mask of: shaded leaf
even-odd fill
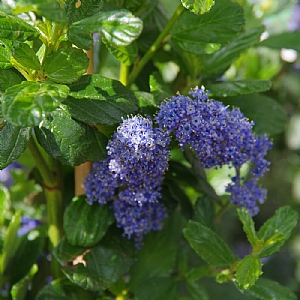
[[[213,84],[211,84],[207,87],[210,91],[213,97],[218,97],[218,96],[222,97],[235,96],[246,94],[257,93],[266,91],[270,89],[271,87],[271,81],[265,80],[260,80],[250,79],[248,80],[226,81]]]
[[[211,53],[219,49],[221,45],[227,44],[231,40],[236,37],[237,33],[242,31],[244,23],[244,19],[243,10],[241,6],[230,1],[224,0],[218,0],[209,12],[202,15],[196,15],[188,11],[183,12],[178,19],[171,30],[172,37],[172,41],[182,48],[183,50],[197,54]]]
[[[65,210],[64,219],[64,230],[68,241],[71,245],[89,247],[94,245],[98,243],[104,236],[109,226],[113,223],[114,219],[113,211],[109,209],[107,205],[100,206],[99,204],[95,203],[91,205],[88,204],[85,196],[81,196],[73,199],[73,200]]]
[[[202,198],[198,198],[194,207],[194,220],[211,229],[215,228],[214,227],[214,223],[215,211],[214,204],[212,200],[206,197],[200,197]]]
[[[259,258],[253,255],[249,255],[245,257],[238,263],[235,276],[236,277],[236,281],[240,288],[244,290],[245,289],[247,289],[255,284],[257,280],[262,273],[261,268],[262,270],[262,263],[261,263]]]
[[[237,258],[235,256],[225,243],[221,239],[218,235],[208,228],[199,223],[200,222],[189,221],[183,230],[183,234],[188,241],[190,245],[199,256],[205,261],[209,264],[211,264],[216,267],[221,267],[219,268],[227,267],[234,263]]]
[[[213,0],[181,0],[182,4],[188,9],[192,12],[196,14],[203,14],[209,11],[211,8],[215,3],[215,1]]]
[[[70,85],[70,97],[63,102],[67,105],[72,116],[76,119],[83,122],[94,125],[111,125],[120,124],[122,117],[126,117],[137,110],[137,100],[135,97],[134,93],[125,87],[118,81],[99,75],[87,75],[82,77],[76,82]]]
[[[264,248],[260,254],[260,257],[265,257],[270,255],[279,250],[284,243],[290,236],[292,231],[296,225],[298,220],[298,213],[288,206],[285,206],[278,209],[277,210],[273,217],[267,220],[257,233],[258,238],[263,240],[265,244],[264,243]]]
[[[138,47],[136,43],[134,42],[133,42],[127,46],[111,47],[110,46],[108,43],[107,46],[111,52],[115,57],[118,61],[128,66],[132,65],[136,59],[138,55]]]
[[[243,229],[247,236],[248,241],[250,242],[252,246],[255,246],[258,240],[255,230],[255,225],[251,216],[248,211],[244,208],[238,208],[237,211],[239,218],[243,225]]]
[[[24,81],[20,84],[8,88],[3,95],[2,102],[2,112],[5,119],[14,125],[24,127],[37,125],[52,111],[59,106],[60,102],[68,96],[69,88],[64,85]]]
[[[189,281],[185,283],[185,285],[187,289],[192,296],[191,300],[209,300],[209,296],[207,291],[206,290],[203,286],[203,285],[198,282],[194,281]]]
[[[80,78],[86,71],[88,67],[89,60],[86,54],[82,50],[72,47],[70,48],[63,48],[56,51],[46,57],[44,64],[44,69],[47,77],[51,80],[56,81],[60,83],[70,83],[74,82]]]
[[[3,40],[1,40],[0,43],[0,69],[6,69],[11,68],[12,66],[12,64],[10,60],[12,56],[12,53],[10,48],[7,43]],[[0,70],[1,71],[3,70]]]
[[[18,71],[13,68],[5,70],[0,69],[0,93],[4,93],[6,89],[10,87],[18,84],[21,83],[24,78]]]

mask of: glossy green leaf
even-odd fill
[[[59,106],[60,102],[68,96],[69,88],[64,85],[33,82],[24,81],[20,84],[8,88],[3,95],[2,102],[2,112],[5,119],[14,125],[23,127],[34,126],[38,125],[49,113]]]
[[[213,0],[181,0],[182,4],[188,9],[192,12],[196,14],[203,14],[209,11],[210,11],[211,7],[215,4],[215,1]]]
[[[213,97],[222,97],[235,96],[247,94],[263,92],[269,90],[271,87],[271,81],[265,80],[260,80],[251,79],[247,80],[244,80],[228,81],[211,84],[206,87],[210,90],[211,94],[209,94]]]
[[[72,23],[91,16],[99,12],[101,9],[103,5],[103,0],[89,0],[81,1],[79,6],[79,4],[78,0],[66,0],[64,5],[69,22],[70,23]]]
[[[298,213],[288,206],[285,206],[278,209],[274,215],[274,216],[267,220],[257,233],[258,238],[264,240],[264,249],[260,252],[260,257],[265,257],[269,256],[280,249],[281,247],[290,236],[292,231],[296,225],[298,220]]]
[[[198,198],[195,204],[194,209],[194,220],[209,228],[213,229],[214,227],[215,210],[213,201],[207,197],[200,197],[202,198]]]
[[[225,243],[224,243],[219,236],[210,229],[204,226],[200,222],[189,221],[183,230],[183,234],[188,241],[190,245],[199,256],[205,261],[213,266],[222,268],[227,267],[234,263],[237,258],[235,256]]]
[[[99,33],[105,43],[111,47],[127,46],[135,40],[141,33],[143,25],[141,20],[128,11],[124,10],[120,10],[116,11],[100,12],[92,16],[73,23],[68,30],[68,36],[70,41],[77,46],[83,49],[88,49],[92,43],[91,33]]]
[[[237,211],[238,216],[243,225],[243,229],[247,236],[248,241],[250,242],[253,247],[256,243],[257,243],[258,239],[256,234],[254,221],[248,211],[244,208],[238,208]]]
[[[85,195],[80,197],[74,198],[70,205],[69,205],[65,211],[64,218],[64,230],[68,241],[71,245],[89,247],[94,245],[98,243],[104,236],[109,226],[113,223],[114,219],[113,211],[109,209],[107,205],[100,206],[99,204],[95,203],[91,205],[88,204]]]
[[[5,14],[5,13],[0,11],[0,39],[5,38],[5,39],[23,41],[36,39],[34,38],[38,37],[39,33],[34,27],[27,23],[23,20],[17,17]]]
[[[292,31],[290,32],[284,32],[276,35],[272,35],[267,38],[260,43],[259,46],[270,47],[268,48],[280,49],[284,48],[296,50],[296,51],[300,51],[300,42],[299,44],[300,36],[300,32],[298,31]]]
[[[4,125],[0,131],[0,169],[3,169],[19,158],[20,155],[24,152],[27,147],[30,136],[30,128],[22,128],[16,127],[9,123],[4,123]]]
[[[244,33],[239,34],[232,42],[226,45],[219,50],[210,55],[205,55],[201,57],[201,61],[203,65],[202,73],[207,74],[213,74],[217,73],[221,71],[225,71],[231,64],[235,60],[239,57],[241,53],[245,51],[252,46],[259,43],[261,34],[264,32],[264,27],[261,26],[250,30]]]
[[[57,109],[56,111],[52,112],[50,117],[42,122],[40,126],[35,128],[36,135],[39,142],[44,148],[49,155],[62,161],[62,163],[74,166],[87,161],[96,161],[106,159],[106,152],[107,138],[95,129],[83,123],[74,120],[66,109]]]
[[[0,40],[0,69],[6,69],[13,67],[10,60],[12,56],[12,54],[11,50],[8,44],[5,40]],[[1,71],[3,70],[0,70]]]
[[[243,30],[244,22],[243,10],[241,6],[230,1],[224,0],[218,0],[209,12],[202,15],[196,15],[188,11],[184,11],[180,16],[174,25],[171,31],[172,37],[172,41],[182,48],[183,50],[197,54],[211,53],[219,49],[220,45],[226,44],[233,39]]]
[[[277,134],[283,131],[285,127],[287,119],[285,112],[282,106],[273,99],[264,95],[255,94],[251,95],[246,95],[229,98],[224,98],[222,99],[225,104],[229,104],[233,107],[239,107],[241,110],[249,119],[254,121],[255,123],[254,129],[257,134],[263,134],[267,133],[271,135]]]
[[[56,51],[46,57],[44,64],[44,69],[47,77],[51,80],[61,83],[69,83],[74,82],[80,78],[86,71],[88,67],[89,60],[86,54],[82,50],[75,48],[63,48]]]
[[[12,86],[19,84],[24,79],[20,73],[18,73],[18,71],[13,68],[9,69],[5,69],[7,70],[0,69],[0,93],[4,93],[6,89]]]
[[[134,95],[134,93],[125,87],[118,81],[99,75],[86,75],[81,78],[70,86],[70,97],[63,102],[68,106],[68,107],[72,117],[80,121],[95,125],[111,125],[120,124],[122,117],[126,117],[130,114],[134,113],[137,109],[137,100]]]
[[[284,286],[280,285],[276,282],[268,279],[260,278],[253,287],[249,288],[248,290],[244,290],[243,293],[250,297],[254,299],[263,300],[296,300],[297,298],[295,294],[288,288]]]
[[[22,43],[14,42],[12,48],[12,54],[15,60],[23,66],[29,69],[38,70],[42,67],[39,60],[32,48],[27,44],[26,43]]]
[[[262,263],[261,263],[259,258],[253,255],[249,255],[245,257],[238,263],[235,276],[237,284],[238,284],[241,289],[247,289],[255,284],[257,280],[262,273],[261,268],[262,270]]]

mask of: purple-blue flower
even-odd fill
[[[22,236],[26,234],[30,231],[43,224],[40,220],[31,218],[27,216],[21,216],[21,222],[22,224],[18,230],[18,236]]]
[[[23,166],[16,161],[14,162],[2,170],[0,170],[0,182],[4,184],[7,188],[10,188],[13,182],[13,177],[12,179],[11,171],[15,169],[20,169],[24,168]]]

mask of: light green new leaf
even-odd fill
[[[36,126],[46,117],[48,113],[54,110],[61,102],[64,99],[68,96],[69,88],[64,85],[33,82],[24,81],[20,84],[8,88],[3,95],[2,102],[2,112],[4,118],[15,126],[25,127]]]
[[[255,226],[252,218],[248,211],[244,208],[239,208],[238,210],[237,208],[237,213],[239,217],[239,218],[243,225],[243,229],[247,236],[248,240],[251,244],[253,246],[257,243],[258,239],[256,235],[255,228]]]
[[[70,41],[77,46],[83,49],[88,49],[93,41],[90,35],[92,33],[99,33],[106,44],[110,47],[114,47],[114,48],[127,46],[139,37],[143,27],[141,19],[137,18],[130,12],[126,10],[119,10],[117,11],[100,12],[92,16],[73,23],[68,30],[68,36]]]
[[[266,80],[262,80],[251,79],[247,80],[244,80],[228,81],[211,84],[206,87],[210,90],[212,97],[222,97],[235,96],[247,94],[263,92],[269,90],[271,87],[271,81]]]
[[[299,44],[300,37],[300,33],[299,31],[296,31],[292,32],[286,32],[276,35],[272,35],[270,36],[266,39],[261,42],[258,46],[262,46],[276,49],[280,49],[284,48],[291,49],[298,51],[300,51],[300,42]]]
[[[255,283],[259,277],[262,273],[261,268],[262,270],[262,263],[261,263],[259,258],[253,255],[249,255],[245,257],[238,263],[235,276],[238,285],[242,290],[247,289],[255,284]]]
[[[265,257],[269,256],[280,249],[281,247],[290,236],[292,231],[296,225],[298,220],[298,213],[288,206],[285,206],[278,209],[274,215],[274,216],[267,220],[257,233],[258,238],[264,240],[264,249],[260,252],[260,257]]]
[[[214,4],[215,4],[215,0],[181,0],[183,6],[190,10],[192,12],[196,14],[203,14],[209,11]]]
[[[44,64],[45,73],[48,77],[48,79],[61,83],[70,83],[74,82],[80,78],[86,71],[89,64],[89,60],[86,54],[82,50],[70,47],[72,48],[62,48],[46,57]]]
[[[226,244],[222,241],[220,237],[210,229],[197,222],[189,221],[183,230],[183,234],[188,241],[190,245],[201,258],[209,264],[221,268],[230,266],[231,264],[235,262],[237,258],[235,256]]]
[[[236,37],[236,35],[243,30],[244,21],[243,10],[241,6],[230,1],[224,0],[218,0],[216,3],[208,13],[201,15],[196,15],[188,11],[184,11],[180,16],[174,25],[171,31],[172,37],[172,41],[182,48],[183,50],[198,54],[212,53],[220,48],[220,45],[226,44]]]
[[[39,33],[35,28],[21,19],[20,18],[8,15],[3,12],[0,11],[0,39],[5,38],[5,39],[23,41],[36,39],[34,38],[38,37]]]

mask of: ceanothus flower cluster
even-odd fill
[[[190,92],[193,99],[187,96],[178,95],[171,97],[170,101],[166,101],[162,103],[156,117],[156,121],[160,128],[164,129],[170,134],[174,134],[182,150],[187,145],[194,151],[196,156],[199,160],[200,165],[205,168],[218,167],[225,165],[233,166],[236,170],[237,174],[227,188],[227,192],[231,192],[230,199],[236,206],[244,207],[253,215],[257,214],[258,210],[256,202],[263,203],[266,194],[265,190],[259,187],[258,180],[268,169],[269,164],[265,159],[266,152],[272,147],[272,144],[267,136],[260,137],[255,135],[252,131],[254,123],[249,121],[236,107],[232,110],[218,101],[209,100],[208,96],[203,87],[201,88],[197,87]],[[241,166],[247,162],[251,162],[252,168],[246,181],[239,176]]]
[[[151,119],[138,116],[134,116],[123,121],[120,125],[107,145],[108,158],[101,162],[97,162],[93,164],[93,168],[86,178],[85,183],[86,193],[89,203],[97,202],[101,205],[109,202],[113,202],[112,207],[114,211],[117,226],[124,229],[124,235],[135,240],[137,247],[139,247],[143,236],[152,230],[160,230],[166,215],[166,209],[158,200],[161,196],[160,192],[163,176],[168,167],[168,161],[170,154],[168,147],[171,138],[164,131],[159,128],[154,128]]]

